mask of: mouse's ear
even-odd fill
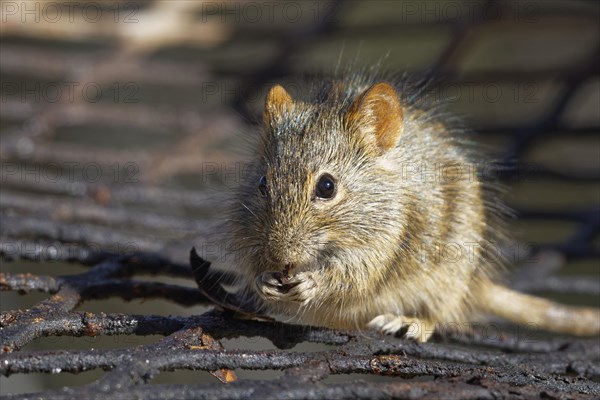
[[[293,99],[281,85],[274,85],[269,91],[266,98],[263,116],[263,123],[267,124],[267,125],[274,121],[285,112],[289,112],[293,105]]]
[[[386,83],[376,83],[370,87],[357,98],[352,104],[346,116],[346,120],[347,126],[357,128],[364,135],[370,136],[375,139],[375,144],[382,153],[396,146],[403,129],[403,113],[399,97],[394,87]]]

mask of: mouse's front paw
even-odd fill
[[[305,303],[314,298],[318,289],[317,283],[312,272],[301,272],[294,275],[287,280],[288,289],[285,300],[294,302]]]
[[[367,327],[373,329],[380,331],[386,334],[394,335],[399,334],[403,337],[421,342],[425,342],[430,338],[436,325],[428,321],[416,318],[411,318],[403,316],[399,316],[392,314],[383,314],[376,317],[367,324]]]
[[[304,303],[315,297],[317,287],[316,282],[311,272],[301,272],[288,278],[284,278],[282,274],[278,272],[265,272],[258,276],[255,281],[255,286],[259,294],[264,298],[268,300],[285,301],[297,302]]]
[[[256,290],[262,297],[268,300],[279,300],[284,290],[282,281],[281,274],[276,272],[264,272],[257,277],[254,282]]]

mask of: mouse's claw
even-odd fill
[[[374,329],[390,335],[400,333],[402,337],[422,342],[426,342],[430,338],[433,333],[435,325],[428,321],[415,318],[411,318],[403,316],[398,316],[393,314],[387,313],[378,316],[372,319],[367,325],[368,328]]]

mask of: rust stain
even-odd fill
[[[210,371],[210,374],[217,378],[220,382],[225,383],[229,383],[237,381],[237,376],[233,370],[223,368],[216,371]]]
[[[210,335],[205,333],[201,333],[200,338],[201,346],[196,346],[192,345],[188,348],[195,350],[223,350],[222,345]],[[234,371],[226,368],[222,368],[214,371],[209,371],[211,375],[217,378],[220,382],[225,383],[229,383],[234,382],[238,380],[238,378]]]
[[[370,361],[370,366],[374,373],[381,375],[394,375],[394,371],[397,371],[404,363],[401,357],[397,355],[383,355],[374,357]]]
[[[207,350],[211,348],[208,346],[195,346],[193,345],[188,347],[193,350]]]
[[[91,324],[86,324],[85,330],[85,334],[88,336],[98,336],[100,333],[102,328],[100,325],[93,323],[89,323]]]
[[[90,190],[90,194],[94,201],[104,206],[105,206],[109,205],[112,199],[112,195],[111,190],[109,187],[103,185],[97,188]]]
[[[16,320],[17,318],[17,316],[16,315],[12,313],[10,314],[7,313],[0,316],[0,326],[2,326],[10,324]]]

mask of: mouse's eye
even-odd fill
[[[326,199],[331,199],[335,196],[336,192],[336,184],[334,178],[329,174],[323,174],[319,179],[316,188],[315,194],[317,198],[323,199],[328,200]]]
[[[266,176],[262,176],[259,180],[259,184],[258,187],[260,192],[263,197],[266,197],[267,195],[267,181]]]

